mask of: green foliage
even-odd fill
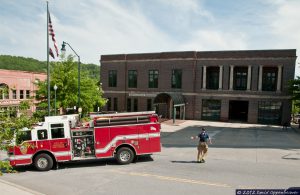
[[[100,81],[100,67],[94,64],[82,64],[81,68],[82,70],[83,71],[88,73],[89,77],[98,81]]]
[[[0,69],[15,70],[27,71],[36,72],[41,72],[46,73],[47,71],[47,62],[45,61],[40,61],[32,58],[28,58],[16,56],[4,55],[0,55]],[[81,63],[81,69],[88,72],[89,76],[100,81],[100,68],[98,65],[89,63],[90,64],[85,64]],[[50,66],[53,67],[55,63],[56,62],[50,62]]]
[[[8,161],[0,161],[0,176],[4,173],[14,173],[17,171],[13,170],[13,169],[10,165]]]
[[[15,56],[5,55],[0,55],[0,69],[17,70],[27,71],[40,72],[45,72],[47,71],[47,67],[46,62],[42,62],[32,58],[19,57]]]
[[[14,139],[18,140],[22,140],[21,139],[23,132],[21,131],[25,128],[30,128],[38,121],[24,113],[28,107],[28,102],[21,102],[20,111],[20,116],[18,117],[12,117],[10,113],[1,114],[0,117],[0,150],[7,150],[9,146],[10,146]],[[1,172],[11,172],[13,171],[11,167],[8,162],[6,162],[0,161],[0,174],[1,176]],[[8,112],[10,111],[5,111]]]
[[[292,80],[289,81],[289,92],[292,96],[292,98],[294,106],[299,108],[300,106],[300,78],[299,75],[296,79]]]
[[[56,108],[62,108],[65,114],[68,108],[72,108],[77,105],[78,97],[78,66],[77,62],[74,62],[72,56],[69,56],[61,62],[56,62],[53,66],[51,73],[50,83],[51,87],[50,89],[51,103],[51,107],[54,108],[54,100],[55,96],[54,85],[58,86],[57,87],[56,96]],[[98,80],[91,78],[89,73],[85,70],[81,70],[80,75],[80,106],[82,107],[83,115],[93,110],[95,105],[101,107],[106,103],[102,97],[102,92],[99,87]],[[36,93],[36,99],[40,101],[39,108],[45,108],[47,111],[47,85],[46,81],[37,83],[39,89]],[[42,110],[35,115],[39,117],[43,115]]]

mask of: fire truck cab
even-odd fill
[[[136,156],[155,153],[161,151],[160,134],[160,125],[158,121],[158,116],[153,112],[136,112],[132,113],[125,113],[94,115],[91,121],[81,124],[78,115],[69,115],[45,117],[45,121],[31,130],[24,130],[22,143],[9,148],[8,152],[10,164],[14,166],[33,164],[39,171],[46,171],[51,169],[55,163],[60,162],[84,160],[89,159],[110,158],[114,157],[121,164],[128,164],[132,162]]]

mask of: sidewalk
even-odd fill
[[[15,195],[13,194],[22,195],[42,195],[42,193],[37,192],[21,186],[7,181],[2,180],[0,175],[0,194],[3,195]],[[5,160],[7,159],[7,155],[5,151],[1,151],[0,149],[0,160]]]
[[[186,127],[192,127],[190,126],[199,127],[204,127],[229,128],[246,128],[250,129],[251,128],[267,130],[272,130],[272,131],[276,130],[281,131],[283,130],[282,126],[272,125],[255,124],[243,123],[238,123],[214,121],[188,120],[177,120],[177,118],[173,124],[173,120],[169,120],[161,122],[161,132],[176,132],[176,131],[184,129]],[[300,129],[299,129],[297,124],[295,125],[290,125],[292,126],[287,129],[292,129],[300,133]]]
[[[41,195],[43,194],[29,189],[7,181],[5,181],[0,178],[0,183],[1,195],[15,195],[13,194],[22,195]]]

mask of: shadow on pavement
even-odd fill
[[[212,140],[213,144],[209,145],[209,147],[214,148],[267,148],[290,149],[300,149],[300,133],[291,128],[284,130],[281,127],[265,126],[242,127],[238,128],[210,126],[204,126],[207,130],[208,134],[212,135]],[[200,132],[200,126],[189,126],[174,132],[161,132],[161,140],[163,147],[172,147],[181,148],[196,147],[198,143],[198,140],[190,140],[191,136],[197,136]]]
[[[58,163],[58,166],[54,166],[53,170],[54,169],[59,170],[65,169],[78,168],[88,167],[107,166],[107,165],[114,166],[120,166],[114,158],[110,158],[108,159],[94,159],[90,160],[74,161],[70,162]],[[16,171],[19,172],[28,172],[26,171],[34,172],[38,172],[33,165],[29,165],[25,166],[20,166],[15,168]],[[144,156],[140,156],[132,163],[137,163],[135,164],[141,163],[145,163],[153,161],[153,159],[150,155],[146,155]]]
[[[173,163],[199,163],[196,161],[170,161]]]

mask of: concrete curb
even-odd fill
[[[10,194],[8,195],[14,194],[31,195],[44,195],[44,194],[27,188],[10,182],[0,179],[1,193],[3,195]]]

